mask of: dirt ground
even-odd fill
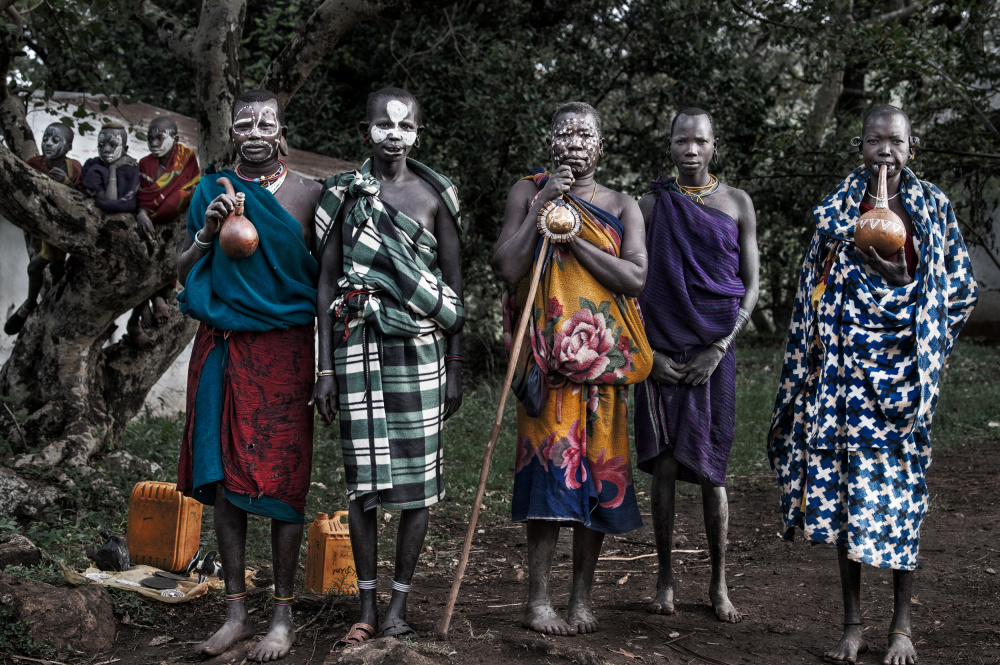
[[[730,488],[731,521],[728,570],[731,598],[746,618],[737,626],[718,623],[708,603],[709,566],[705,552],[678,555],[678,612],[672,616],[652,616],[645,611],[655,585],[655,557],[600,561],[594,594],[602,629],[596,634],[550,639],[520,628],[518,619],[526,590],[524,527],[503,522],[478,534],[447,642],[432,639],[442,612],[465,526],[457,522],[447,527],[452,541],[425,555],[414,582],[408,619],[424,638],[412,646],[434,662],[485,665],[497,663],[663,663],[762,664],[822,662],[822,651],[837,642],[841,612],[835,548],[778,539],[777,491],[769,473],[757,476],[735,479]],[[923,526],[920,560],[914,587],[913,630],[921,663],[1000,663],[1000,501],[997,497],[1000,445],[990,444],[938,456],[930,470],[931,509]],[[223,620],[223,604],[218,593],[177,610],[167,625],[149,630],[120,625],[115,650],[97,657],[92,663],[147,664],[188,662],[243,663],[249,641],[214,659],[204,662],[190,654],[191,645],[204,638]],[[335,597],[299,596],[295,621],[301,627],[297,644],[284,664],[322,664],[334,640],[344,633],[355,613],[355,600]],[[863,609],[871,650],[857,661],[866,665],[882,662],[892,605],[891,572],[863,568]],[[677,528],[683,549],[699,550],[705,547],[699,495],[688,492],[678,500]],[[640,557],[654,552],[652,528],[645,514],[646,527],[605,541],[603,557]],[[564,612],[570,585],[570,534],[567,529],[561,539],[554,570],[554,594],[558,609]],[[256,591],[260,635],[267,625],[266,590]]]

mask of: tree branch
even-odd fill
[[[269,65],[259,86],[275,93],[284,104],[288,102],[327,53],[332,50],[350,27],[362,20],[392,20],[406,16],[413,16],[432,11],[453,4],[454,0],[325,0],[307,20],[285,47]]]
[[[922,2],[917,2],[915,3],[887,13],[877,16],[875,20],[881,22],[890,22],[900,20],[909,16],[924,8]]]
[[[20,228],[74,255],[100,261],[106,252],[113,251],[121,259],[131,265],[148,265],[149,257],[143,244],[136,235],[134,217],[126,213],[107,215],[78,191],[60,184],[21,161],[6,145],[0,144],[0,210],[0,214]]]
[[[187,26],[183,20],[160,7],[151,0],[143,0],[142,7],[144,17],[150,21],[155,28],[158,39],[185,66],[190,67],[194,64],[193,59],[195,32],[191,27]]]

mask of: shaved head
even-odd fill
[[[683,116],[693,117],[702,115],[707,116],[714,138],[715,130],[714,119],[710,113],[700,108],[694,107],[688,107],[677,113],[672,120],[671,125],[671,134],[673,134],[674,129],[679,118]]]
[[[151,120],[148,127],[149,131],[156,129],[162,130],[170,133],[176,137],[178,132],[176,121],[168,116],[161,116]]]
[[[422,109],[418,101],[413,94],[404,89],[393,87],[385,87],[370,94],[367,99],[366,106],[366,119],[370,121],[375,113],[380,109],[384,109],[387,101],[393,99],[405,102],[412,102],[413,107],[417,124],[421,125],[423,121]]]
[[[574,101],[563,104],[557,108],[552,117],[550,129],[554,129],[561,116],[572,113],[588,115],[593,118],[599,136],[602,136],[602,121],[598,112],[594,107],[587,103],[578,101]]]
[[[864,117],[862,131],[863,135],[871,120],[881,118],[890,117],[894,115],[900,115],[905,121],[908,134],[913,130],[910,120],[906,113],[901,108],[886,104],[882,104],[873,107],[868,111]]]

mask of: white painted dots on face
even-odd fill
[[[267,161],[276,153],[280,139],[280,124],[278,120],[276,109],[270,105],[265,105],[258,107],[247,105],[242,108],[235,114],[233,122],[233,133],[245,140],[238,142],[239,150],[243,159],[255,162]]]
[[[414,145],[417,135],[412,122],[404,122],[410,113],[407,105],[397,99],[391,99],[387,102],[386,111],[390,122],[373,125],[370,129],[371,141],[376,144],[380,144],[388,139],[398,140],[408,147]]]
[[[576,171],[586,171],[594,165],[599,154],[600,146],[600,136],[594,119],[588,115],[567,116],[557,122],[553,128],[550,137],[552,157],[559,164],[568,163]]]

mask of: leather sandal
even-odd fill
[[[373,639],[380,635],[372,625],[358,622],[352,625],[346,635],[335,643],[332,649],[337,650],[350,645],[363,643]]]

